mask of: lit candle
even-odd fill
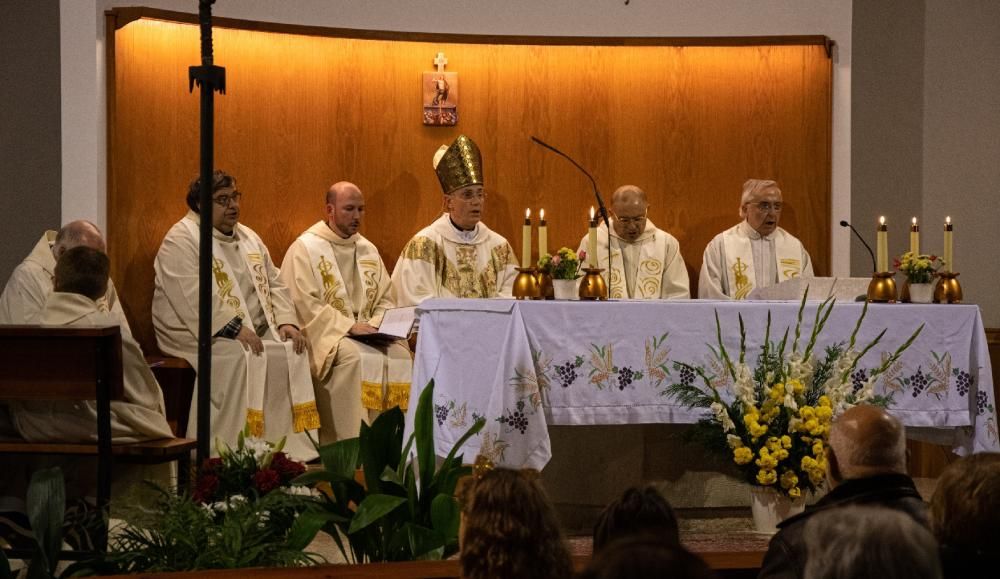
[[[525,214],[525,218],[524,225],[522,229],[522,267],[527,268],[531,267],[530,259],[531,257],[531,231],[530,208],[527,208]]]
[[[540,209],[539,241],[539,258],[540,258],[548,253],[547,248],[547,224],[545,218],[544,209]]]
[[[943,269],[948,272],[955,272],[953,261],[953,226],[951,222],[950,215],[946,219],[944,229],[944,262]]]
[[[879,220],[879,226],[877,232],[877,268],[878,272],[888,272],[888,237],[885,217],[881,216]]]
[[[595,210],[593,206],[590,209],[590,213],[588,253],[588,263],[590,268],[597,268],[597,222],[595,216]]]
[[[913,256],[917,256],[920,254],[919,233],[919,227],[917,223],[917,218],[913,216],[910,231],[910,251]]]

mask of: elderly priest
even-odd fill
[[[598,248],[596,254],[600,267],[608,271],[609,292],[611,299],[690,299],[689,278],[684,261],[680,253],[678,239],[656,227],[647,217],[649,203],[644,191],[633,185],[624,185],[613,193],[611,202],[613,215],[612,228],[610,232],[603,223],[597,230]],[[585,235],[580,244],[580,251],[587,249],[588,239]],[[611,268],[608,267],[608,247],[611,243]]]
[[[326,220],[317,222],[302,234],[289,248],[282,263],[280,278],[288,288],[304,333],[310,343],[312,376],[318,385],[316,389],[322,421],[321,442],[326,443],[357,436],[366,411],[380,411],[396,406],[406,409],[409,396],[412,359],[405,342],[379,339],[369,345],[361,341],[377,335],[377,326],[386,310],[392,307],[389,274],[374,244],[358,233],[365,213],[365,199],[359,188],[350,182],[337,182],[326,193]]]
[[[799,240],[778,226],[783,204],[781,191],[774,180],[749,179],[744,183],[740,206],[740,216],[744,219],[739,224],[717,235],[706,247],[699,279],[698,297],[712,299],[744,299],[754,288],[765,288],[796,277],[814,277],[809,255]]]
[[[188,212],[166,235],[154,261],[155,281],[152,311],[158,345],[164,353],[184,358],[197,370],[198,310],[199,219],[204,216],[213,222],[212,374],[211,411],[212,436],[232,446],[246,425],[252,434],[274,442],[287,436],[285,450],[300,460],[309,460],[318,455],[304,431],[320,428],[310,371],[306,340],[299,331],[293,305],[262,240],[254,231],[239,222],[241,193],[237,190],[235,178],[220,170],[213,174],[211,211],[205,216],[199,206],[200,178],[191,183],[187,196]],[[188,436],[195,436],[197,397],[192,402]]]
[[[482,159],[477,145],[465,135],[461,135],[449,146],[442,146],[434,157],[433,164],[443,192],[446,212],[433,223],[420,231],[406,244],[391,276],[396,304],[400,306],[416,305],[429,298],[436,297],[478,298],[511,297],[516,265],[514,252],[505,238],[489,229],[481,220],[486,195],[483,188]]]

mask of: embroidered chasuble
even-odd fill
[[[52,251],[57,231],[46,231],[27,257],[15,268],[0,298],[0,324],[40,324],[45,302],[53,292],[53,278],[56,261]],[[129,329],[128,323],[114,287],[113,281],[109,280],[108,290],[105,296],[96,302],[99,310],[114,313],[117,319],[116,323],[125,329]]]
[[[298,326],[292,303],[264,244],[255,232],[239,223],[231,237],[213,229],[213,271],[214,285],[211,330],[214,336],[235,317],[240,317],[244,325],[256,330],[264,345],[264,355],[254,355],[234,339],[213,337],[211,416],[213,436],[234,447],[238,436],[246,425],[253,434],[275,442],[286,436],[285,450],[301,460],[310,460],[318,455],[304,431],[319,428],[320,420],[310,375],[308,354],[295,354],[291,340],[280,342],[278,327],[287,324]],[[163,353],[185,358],[197,371],[198,302],[198,214],[190,212],[169,230],[162,243],[154,263],[155,281],[152,311],[158,344]],[[196,434],[197,397],[191,405],[188,436]]]
[[[393,307],[389,274],[375,246],[358,233],[345,239],[336,234],[323,220],[313,225],[290,246],[283,260],[280,277],[288,288],[303,330],[311,345],[311,370],[315,382],[322,422],[321,441],[325,443],[357,436],[362,422],[370,411],[381,411],[397,406],[407,409],[413,360],[405,342],[397,342],[384,349],[370,346],[349,338],[348,334],[354,324],[360,322],[378,326],[386,309]]]
[[[162,393],[144,358],[143,353],[127,327],[121,326],[124,400],[111,402],[111,426],[113,442],[120,443],[173,437],[166,419]],[[95,401],[31,401],[10,403],[11,417],[16,429],[27,441],[42,442],[97,443],[97,407]],[[46,325],[63,326],[96,326],[119,325],[119,316],[103,310],[92,300],[79,294],[54,292],[47,299],[39,322]]]
[[[392,284],[396,306],[419,305],[423,300],[434,297],[483,298],[511,298],[517,264],[515,255],[507,240],[479,222],[473,232],[462,232],[454,227],[447,213],[416,234],[403,249],[392,275]]]
[[[605,270],[602,274],[608,284],[610,299],[690,299],[688,272],[679,250],[679,243],[672,235],[659,229],[647,218],[646,227],[638,239],[630,243],[619,237],[612,228],[610,239],[612,267],[608,268],[608,249],[609,237],[607,227],[602,223],[598,228],[598,248],[597,255],[599,267]],[[581,239],[578,251],[587,250],[588,235]]]
[[[744,221],[739,224],[717,235],[706,247],[699,279],[699,298],[718,299],[744,299],[755,287],[765,288],[795,277],[814,277],[809,255],[798,239],[779,227],[771,235],[762,236]]]

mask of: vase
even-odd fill
[[[555,299],[564,300],[579,300],[578,287],[578,281],[574,279],[553,279],[552,282],[553,290]]]
[[[802,512],[805,506],[805,498],[793,499],[771,488],[755,486],[751,486],[750,490],[752,514],[756,533],[773,534],[777,532],[777,524],[789,517]]]
[[[933,298],[934,289],[934,285],[930,283],[909,283],[910,303],[931,303]]]

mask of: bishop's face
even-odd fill
[[[485,192],[482,185],[471,185],[452,191],[444,196],[446,209],[455,225],[465,230],[472,230],[481,219],[483,207],[485,202]]]
[[[750,197],[743,207],[746,217],[747,223],[762,236],[767,236],[773,233],[777,229],[782,207],[782,193],[776,186],[770,186],[756,193]]]
[[[213,226],[224,234],[231,235],[239,220],[241,195],[234,187],[226,187],[215,190],[213,193],[212,214]]]

